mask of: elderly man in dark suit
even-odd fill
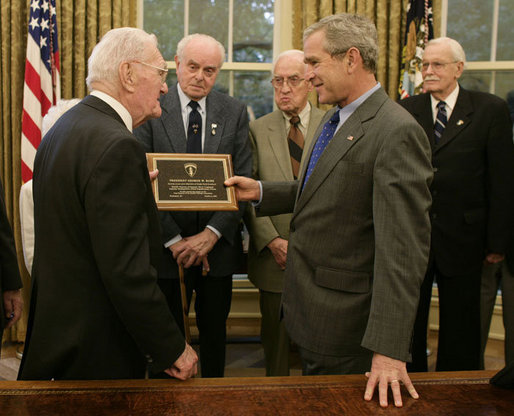
[[[18,379],[120,379],[143,378],[147,372],[165,371],[171,376],[186,380],[196,373],[197,354],[185,341],[170,313],[164,297],[157,284],[157,268],[160,252],[158,213],[152,193],[144,149],[131,132],[133,127],[161,114],[158,97],[167,91],[165,62],[158,50],[156,37],[134,27],[110,30],[95,47],[89,59],[87,84],[92,93],[63,115],[45,136],[36,154],[33,185],[35,219],[35,250],[33,268],[33,286],[26,342]]]
[[[439,38],[428,42],[423,56],[422,71],[426,93],[406,99],[400,102],[416,119],[426,132],[431,144],[434,178],[431,188],[433,203],[431,210],[432,236],[429,266],[422,287],[414,334],[412,371],[427,371],[426,343],[428,315],[434,278],[437,282],[439,293],[439,337],[436,369],[442,371],[480,369],[480,293],[482,263],[497,263],[503,259],[507,245],[513,216],[514,186],[514,145],[512,139],[512,127],[506,103],[498,97],[486,93],[469,91],[459,86],[458,79],[462,74],[466,55],[458,42],[449,38]]]
[[[274,87],[274,98],[278,109],[250,123],[250,136],[253,152],[253,177],[257,179],[278,181],[296,179],[307,154],[302,150],[308,148],[324,112],[308,103],[308,95],[313,86],[305,77],[307,67],[304,62],[304,53],[299,50],[289,50],[280,54],[274,62],[272,83]],[[253,207],[250,206],[244,219],[250,234],[250,243],[248,253],[248,278],[259,289],[262,320],[261,325],[261,339],[264,351],[266,364],[266,376],[289,376],[289,357],[290,341],[279,314],[281,294],[283,289],[289,230],[290,214],[267,217],[256,217]]]
[[[378,50],[376,29],[370,21],[359,15],[340,14],[328,17],[306,29],[304,36],[305,60],[309,67],[307,77],[317,90],[320,102],[338,104],[323,119],[307,155],[308,159],[297,181],[277,183],[262,182],[262,200],[258,212],[263,215],[292,211],[285,282],[282,299],[283,319],[290,336],[299,347],[305,374],[336,374],[370,372],[364,399],[370,400],[378,384],[381,406],[387,406],[388,383],[392,389],[395,405],[401,406],[400,380],[413,397],[418,397],[407,373],[405,362],[410,359],[410,344],[420,287],[428,259],[430,227],[428,215],[430,203],[429,183],[432,177],[429,143],[422,129],[408,113],[390,99],[375,78]],[[254,200],[260,198],[259,184],[247,178],[233,178],[226,181],[226,185],[237,185],[238,198]]]
[[[10,327],[21,318],[23,302],[20,290],[22,286],[21,280],[12,230],[7,217],[2,183],[0,181],[0,296],[0,348],[4,329]]]
[[[169,306],[178,322],[182,323],[181,301],[178,274],[178,263],[184,266],[188,306],[195,290],[195,309],[200,341],[201,377],[220,377],[224,376],[226,332],[226,322],[231,304],[232,276],[242,265],[241,219],[246,205],[240,204],[239,211],[211,212],[161,212],[163,259],[159,272],[159,283],[168,300]],[[178,44],[175,58],[178,83],[161,99],[163,114],[159,119],[149,121],[134,132],[144,145],[147,152],[168,153],[214,153],[231,155],[235,174],[247,176],[251,174],[251,151],[248,140],[248,117],[245,105],[231,97],[213,90],[214,85],[225,56],[224,47],[212,37],[201,34],[193,34],[182,39]]]

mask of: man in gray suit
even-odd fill
[[[410,115],[390,99],[375,78],[378,50],[376,29],[368,19],[357,15],[341,14],[328,17],[306,29],[304,36],[305,61],[309,68],[307,77],[317,90],[320,102],[338,104],[323,119],[308,153],[308,160],[296,182],[260,183],[247,178],[232,178],[226,181],[226,186],[237,185],[238,199],[261,200],[259,211],[263,216],[292,211],[282,310],[285,326],[292,340],[299,346],[304,374],[337,374],[365,372],[371,368],[364,398],[371,401],[375,386],[379,386],[380,406],[387,406],[387,390],[390,383],[396,407],[402,405],[400,382],[404,384],[412,397],[418,397],[406,370],[419,291],[428,260],[430,227],[428,213],[431,200],[429,190],[432,173],[430,162],[430,147],[425,133]]]
[[[272,83],[274,88],[274,98],[278,109],[250,123],[250,137],[253,153],[253,177],[262,180],[292,180],[297,178],[300,164],[305,158],[304,146],[307,149],[324,112],[308,103],[308,95],[313,85],[305,79],[306,66],[303,52],[298,50],[288,50],[279,55],[274,62]],[[253,207],[249,206],[245,219],[250,235],[250,242],[248,256],[248,278],[259,290],[260,295],[261,325],[261,338],[265,356],[267,376],[289,376],[289,356],[290,340],[279,317],[280,304],[286,260],[289,231],[290,214],[267,217],[256,217]]]
[[[241,218],[247,204],[240,204],[239,211],[211,212],[161,212],[162,238],[164,256],[159,272],[159,284],[177,321],[183,325],[178,274],[178,264],[182,264],[186,270],[185,276],[188,305],[194,289],[196,295],[195,306],[196,318],[199,331],[201,371],[202,377],[222,377],[224,373],[226,332],[226,320],[231,306],[232,276],[240,267],[242,259]],[[161,98],[162,116],[145,124],[134,132],[148,152],[169,153],[204,153],[231,154],[234,170],[237,175],[251,176],[251,150],[248,141],[248,117],[245,105],[228,95],[212,90],[225,56],[224,46],[208,35],[193,34],[182,39],[178,44],[175,58],[178,83],[170,88],[169,92]]]

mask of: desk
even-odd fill
[[[445,416],[514,415],[514,391],[497,388],[488,383],[493,371],[412,374],[411,377],[421,398],[416,400],[404,396],[404,408],[381,409],[375,396],[372,402],[365,402],[362,398],[366,381],[364,375],[257,378],[194,379],[184,382],[173,380],[65,381],[53,382],[36,381],[0,382],[0,415],[13,416],[62,416],[103,415],[144,416],[183,415],[233,415],[237,416],[256,415],[299,415],[303,416],[314,415],[416,415]]]

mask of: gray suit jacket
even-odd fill
[[[209,225],[218,230],[222,235],[208,256],[211,275],[223,276],[232,274],[242,266],[241,219],[247,204],[240,202],[238,211],[198,212],[190,212],[168,211],[160,213],[163,244],[180,234],[184,237],[196,234]],[[212,90],[207,97],[206,105],[207,111],[204,149],[204,153],[221,154],[231,154],[235,175],[251,176],[251,151],[248,139],[248,118],[245,104],[225,94]],[[170,88],[168,93],[161,98],[162,116],[157,119],[150,120],[135,130],[134,134],[143,144],[147,152],[168,153],[186,153],[186,134],[181,113],[180,102],[176,84]],[[178,278],[178,267],[169,249],[163,247],[163,261],[159,270],[159,278]],[[210,127],[216,123],[216,130]]]
[[[248,257],[248,278],[258,289],[278,293],[282,292],[284,273],[279,267],[267,245],[272,240],[277,237],[288,239],[291,214],[285,214],[268,217],[256,217],[253,206],[249,205],[244,219],[250,234],[250,241]],[[283,116],[279,109],[250,123],[250,137],[253,153],[253,165],[252,174],[254,178],[269,181],[293,181],[293,176],[287,139],[287,133]],[[315,107],[311,107],[310,118],[301,163],[302,167],[315,132],[325,112]]]
[[[270,184],[263,181],[264,197],[260,210],[264,216],[294,208],[291,224],[285,283],[282,299],[285,325],[293,341],[302,347],[321,354],[344,356],[369,354],[369,350],[405,361],[410,360],[410,346],[420,289],[428,259],[430,234],[429,209],[431,201],[429,186],[432,176],[429,141],[415,120],[380,89],[368,98],[341,127],[323,153],[303,191],[299,190],[298,183],[302,183],[306,168],[305,163],[299,181]],[[326,114],[315,136],[319,135],[323,124],[334,114],[333,110]]]

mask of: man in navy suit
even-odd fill
[[[241,220],[246,205],[241,203],[237,212],[161,212],[162,240],[164,254],[159,273],[159,282],[177,322],[182,323],[182,315],[178,273],[178,264],[184,265],[188,306],[194,289],[196,295],[195,306],[196,318],[199,331],[201,371],[202,377],[222,377],[224,373],[226,332],[226,322],[231,305],[232,275],[240,268],[242,259]],[[148,152],[167,153],[204,153],[231,154],[235,175],[250,176],[252,167],[252,157],[248,137],[248,117],[245,105],[233,98],[213,90],[214,85],[225,55],[224,47],[212,37],[200,34],[192,34],[178,42],[175,60],[178,83],[170,88],[169,92],[161,98],[162,116],[141,126],[135,133]]]
[[[449,38],[437,38],[428,43],[423,56],[422,71],[425,93],[399,102],[411,113],[424,129],[431,143],[434,179],[431,185],[432,203],[431,213],[432,235],[429,265],[422,287],[414,334],[412,371],[427,371],[426,341],[428,317],[433,281],[437,281],[439,293],[439,338],[436,370],[441,371],[464,370],[478,370],[480,362],[480,283],[483,263],[496,263],[503,260],[509,239],[514,197],[514,145],[512,139],[512,125],[506,103],[494,95],[466,90],[457,84],[465,63],[465,54],[458,42]]]

